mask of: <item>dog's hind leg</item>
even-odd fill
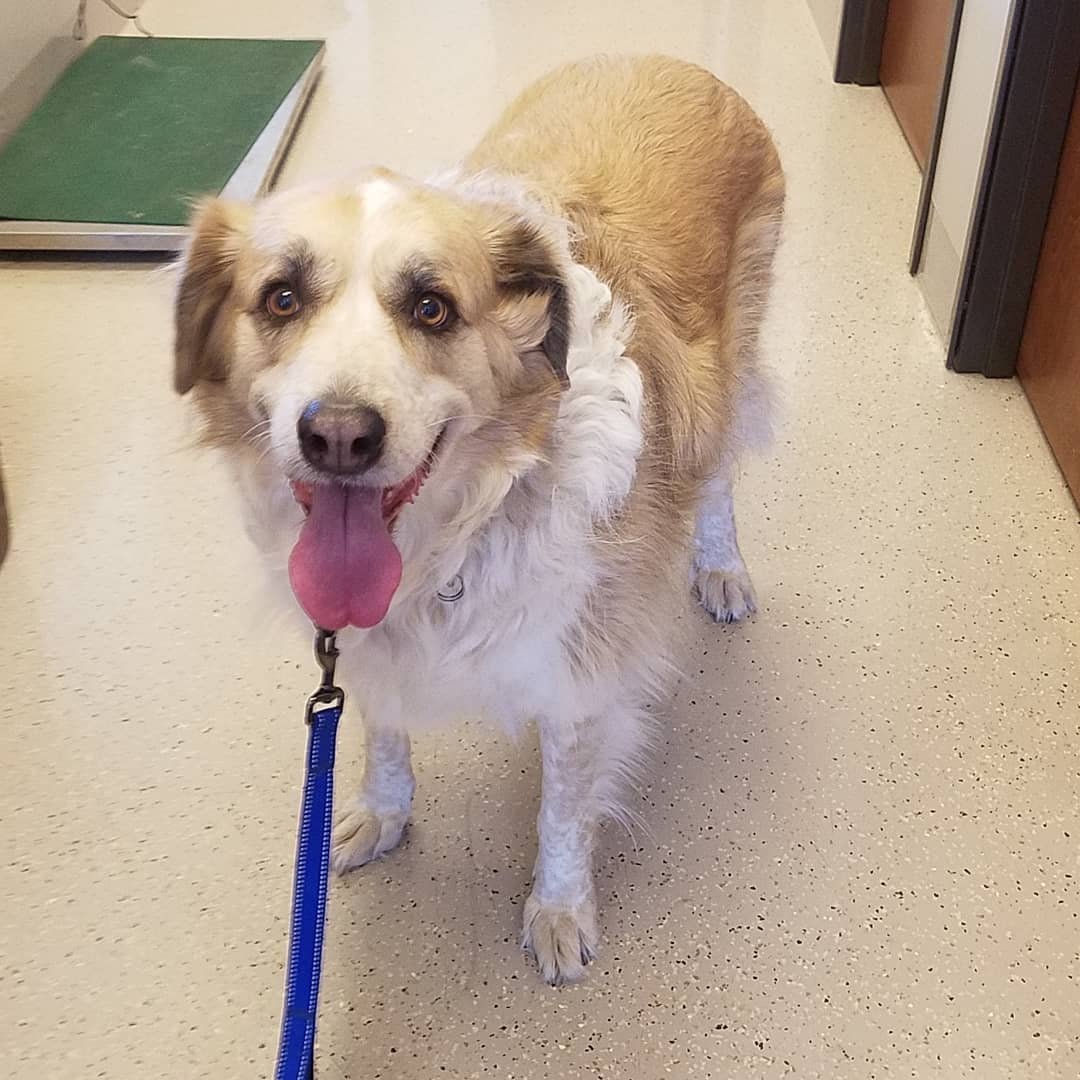
[[[770,158],[745,219],[739,225],[733,246],[733,258],[728,277],[731,285],[722,316],[722,336],[728,360],[738,376],[735,407],[718,468],[703,490],[697,518],[693,586],[705,610],[719,622],[735,622],[756,610],[755,594],[737,543],[732,493],[736,454],[742,450],[763,448],[771,440],[773,396],[769,378],[760,361],[760,336],[762,320],[773,276],[773,263],[779,237],[784,197],[784,178],[772,149],[765,153]]]
[[[378,726],[365,720],[366,753],[363,779],[359,793],[335,819],[331,860],[333,870],[342,873],[360,866],[397,847],[409,818],[415,786],[409,737],[403,731]]]
[[[728,623],[739,620],[756,610],[756,596],[737,542],[730,468],[725,465],[708,482],[702,495],[697,518],[693,575],[693,588],[704,609],[717,621]]]

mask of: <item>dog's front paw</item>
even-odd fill
[[[377,813],[369,807],[363,798],[355,798],[349,807],[337,815],[332,836],[331,867],[339,874],[361,866],[390,851],[399,844],[409,817],[408,812]]]
[[[756,611],[756,596],[749,575],[745,570],[702,569],[697,570],[694,583],[694,590],[702,606],[717,622],[730,623],[740,620]]]
[[[578,981],[584,977],[586,967],[596,955],[598,936],[595,902],[591,900],[584,904],[571,908],[559,907],[542,903],[533,893],[527,901],[524,912],[523,947],[534,955],[541,975],[548,984],[555,986]]]

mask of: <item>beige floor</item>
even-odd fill
[[[612,829],[600,853],[605,945],[586,985],[556,992],[540,984],[515,946],[520,906],[528,878],[537,777],[530,752],[473,729],[418,742],[418,817],[402,852],[334,887],[319,1058],[323,1078],[722,1078],[1074,1078],[1080,1074],[1080,720],[1077,516],[1017,386],[949,375],[904,261],[918,184],[914,167],[877,90],[834,87],[803,0],[529,3],[148,2],[144,21],[159,33],[326,35],[329,68],[288,167],[288,180],[343,171],[372,158],[421,172],[460,153],[512,91],[559,59],[596,50],[664,50],[703,62],[744,91],[774,128],[790,175],[790,217],[768,343],[787,398],[781,436],[771,457],[748,464],[740,489],[743,541],[764,605],[753,623],[724,630],[687,611],[691,639],[666,741],[642,800],[651,831],[634,846]],[[14,521],[13,550],[0,575],[3,904],[0,914],[0,1075],[30,1079],[264,1077],[276,1035],[303,728],[299,708],[314,678],[305,641],[263,621],[247,584],[253,562],[216,463],[185,451],[183,411],[170,395],[168,282],[146,266],[14,263],[0,267],[0,433]],[[355,766],[358,737],[345,732],[341,776]]]

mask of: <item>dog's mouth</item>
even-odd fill
[[[380,493],[382,514],[387,526],[391,531],[401,510],[413,501],[433,469],[446,432],[444,424],[422,464],[397,485],[381,489],[370,489],[370,491]],[[326,486],[339,486],[344,487],[350,485],[335,485],[332,480],[323,485],[294,480],[290,484],[294,498],[309,517],[317,489]],[[357,489],[363,490],[366,496],[369,489]]]
[[[292,481],[292,493],[307,515],[289,560],[290,583],[301,606],[314,623],[327,630],[337,630],[349,625],[370,629],[384,618],[402,577],[402,561],[391,534],[402,510],[414,500],[435,467],[447,428],[443,427],[421,464],[401,482],[388,488],[366,488],[333,482],[319,483]]]

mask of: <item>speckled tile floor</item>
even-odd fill
[[[460,153],[514,90],[557,60],[592,51],[658,49],[701,61],[743,90],[775,130],[790,177],[790,214],[768,344],[786,394],[781,437],[769,458],[748,463],[740,487],[743,545],[764,604],[751,624],[719,629],[687,609],[685,675],[668,712],[670,733],[641,797],[650,832],[636,841],[609,829],[599,858],[605,945],[586,985],[554,992],[537,981],[515,944],[529,870],[537,780],[531,751],[473,729],[418,741],[418,815],[403,851],[333,887],[320,1058],[322,1078],[414,1080],[448,1077],[770,1080],[775,1077],[1071,1079],[1080,1074],[1080,648],[1077,516],[1017,385],[950,376],[905,263],[917,173],[878,91],[834,86],[803,0],[634,4],[457,1],[453,4],[148,2],[144,21],[159,33],[326,35],[329,68],[289,163],[287,180],[343,171],[369,158],[421,172]],[[186,450],[183,411],[170,395],[168,283],[148,266],[21,262],[0,267],[0,433],[15,532],[0,582],[3,893],[0,980],[0,1075],[48,1080],[266,1076],[276,1032],[303,730],[298,710],[313,681],[307,643],[253,602],[253,562],[216,463]],[[341,770],[354,769],[359,737],[345,732]]]

